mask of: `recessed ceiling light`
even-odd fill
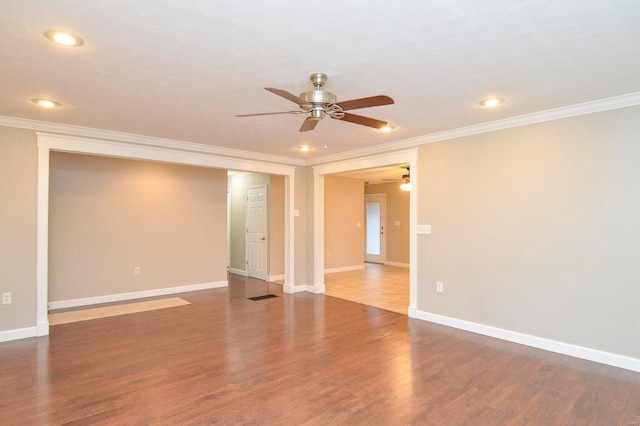
[[[381,132],[386,133],[390,132],[392,129],[392,127],[388,125],[385,126],[381,128],[380,129]]]
[[[307,152],[311,150],[313,148],[307,145],[303,145],[297,148],[300,149],[298,150],[305,152]]]
[[[61,104],[55,101],[47,99],[39,98],[35,99],[30,100],[42,107],[47,108],[51,108],[61,106]]]
[[[56,30],[49,30],[44,33],[47,38],[59,44],[67,46],[76,46],[74,47],[82,46],[84,43],[83,39],[77,36],[71,34]]]
[[[494,107],[504,102],[504,99],[496,97],[491,97],[493,98],[488,98],[481,101],[480,104],[487,107]]]

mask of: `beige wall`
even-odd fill
[[[386,222],[385,226],[386,242],[386,261],[396,263],[409,264],[410,260],[409,231],[410,231],[409,216],[409,192],[400,190],[400,183],[387,183],[385,184],[374,184],[365,186],[365,194],[385,194],[386,202]]]
[[[334,176],[325,176],[325,240],[324,244],[325,250],[325,270],[330,269],[364,265],[364,181],[360,180]]]
[[[433,225],[432,236],[418,235],[418,309],[424,311],[611,352],[640,358],[638,302],[640,298],[640,275],[636,260],[640,238],[640,200],[638,159],[640,155],[640,107],[631,107],[421,146],[419,154],[418,223]],[[0,128],[0,229],[0,292],[13,292],[13,305],[0,305],[0,331],[36,326],[36,197],[37,152],[35,131]],[[311,167],[296,168],[294,208],[300,210],[300,216],[294,217],[295,261],[295,285],[313,284],[313,171]],[[435,293],[435,281],[445,282],[445,293]],[[132,276],[130,263],[125,272]]]
[[[274,175],[270,175],[269,198],[269,276],[275,276],[284,275],[285,227],[285,180],[284,176]]]
[[[261,173],[243,172],[235,172],[228,178],[228,187],[231,202],[230,209],[230,267],[240,271],[246,271],[246,203],[247,191],[251,186],[264,185],[268,187],[267,193],[269,206],[269,268],[268,275],[284,275],[284,204],[285,200],[283,176],[273,176]]]
[[[633,357],[640,358],[640,269],[637,262],[640,245],[640,107],[632,107],[462,138],[423,146],[419,153],[419,190],[418,223],[432,225],[433,235],[418,237],[418,309],[429,312]],[[436,280],[444,282],[444,294],[435,293]]]
[[[0,293],[12,292],[12,304],[0,305],[0,331],[34,327],[36,322],[36,247],[37,187],[37,150],[35,133],[31,131],[0,127]]]
[[[171,287],[226,281],[226,171],[213,169],[84,155],[52,152],[50,160],[49,265],[49,301],[58,301]],[[135,266],[141,267],[141,275],[134,275]]]
[[[314,285],[314,216],[313,203],[314,191],[313,170],[311,166],[304,167],[300,166],[296,168],[294,192],[294,209],[299,211],[299,215],[294,217],[294,237],[296,252],[294,253],[295,263],[295,285]]]

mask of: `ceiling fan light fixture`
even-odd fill
[[[481,101],[480,104],[486,107],[492,108],[504,103],[504,99],[497,97],[490,97],[492,98],[487,98]]]
[[[52,108],[57,107],[62,105],[60,103],[49,99],[40,98],[37,98],[30,100],[34,103],[44,108]]]
[[[411,191],[410,172],[410,167],[408,166],[403,167],[407,170],[407,173],[403,175],[402,176],[403,183],[399,186],[402,191]]]
[[[299,146],[298,149],[303,152],[307,152],[313,149],[312,148],[312,147],[308,145],[301,145],[303,146]]]
[[[85,43],[82,38],[62,31],[54,30],[47,30],[44,34],[48,39],[59,44],[66,46],[77,47],[81,46]]]
[[[387,133],[391,131],[392,129],[392,127],[388,125],[381,127],[380,130],[382,133]]]

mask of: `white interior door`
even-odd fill
[[[267,214],[268,210],[267,199],[267,186],[264,185],[248,188],[247,199],[247,273],[250,277],[266,280],[267,276],[267,258],[268,254],[267,245]]]
[[[386,260],[386,236],[385,232],[386,222],[386,198],[384,194],[377,195],[365,195],[366,234],[365,249],[365,262],[384,263]]]

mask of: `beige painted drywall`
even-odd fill
[[[298,215],[293,217],[294,223],[294,238],[296,250],[294,254],[296,266],[295,273],[295,285],[314,285],[314,231],[313,227],[314,219],[314,212],[313,203],[314,191],[313,170],[311,166],[300,166],[296,168],[294,192],[294,210],[297,210]]]
[[[246,203],[247,191],[251,186],[266,185],[269,205],[269,259],[268,263],[269,267],[268,275],[284,275],[284,176],[273,176],[261,173],[243,172],[233,172],[228,179],[228,189],[230,196],[230,267],[238,271],[246,271]]]
[[[50,158],[49,265],[49,301],[59,301],[155,289],[226,281],[226,171],[178,165],[65,153],[52,152]],[[133,269],[138,266],[142,269],[140,275],[135,275]]]
[[[324,214],[325,224],[325,239],[324,243],[325,249],[325,270],[364,265],[364,180],[332,176],[325,176],[325,210]]]
[[[408,265],[410,261],[409,232],[410,228],[409,219],[409,192],[400,190],[400,183],[388,183],[384,184],[374,184],[365,186],[365,194],[385,194],[386,202],[386,222],[385,226],[386,242],[386,261]]]
[[[418,235],[418,309],[425,311],[600,350],[640,358],[640,271],[638,260],[640,247],[640,107],[630,107],[425,145],[419,151],[419,190],[418,223],[432,225],[432,235]],[[444,294],[435,293],[436,280],[444,282]]]
[[[25,130],[0,127],[0,293],[12,293],[12,304],[0,304],[0,331],[12,330],[33,327],[36,323],[36,255],[37,192],[37,153],[36,136],[34,132]]]
[[[284,275],[285,227],[285,180],[284,176],[274,175],[270,175],[269,198],[269,276],[279,276]]]

